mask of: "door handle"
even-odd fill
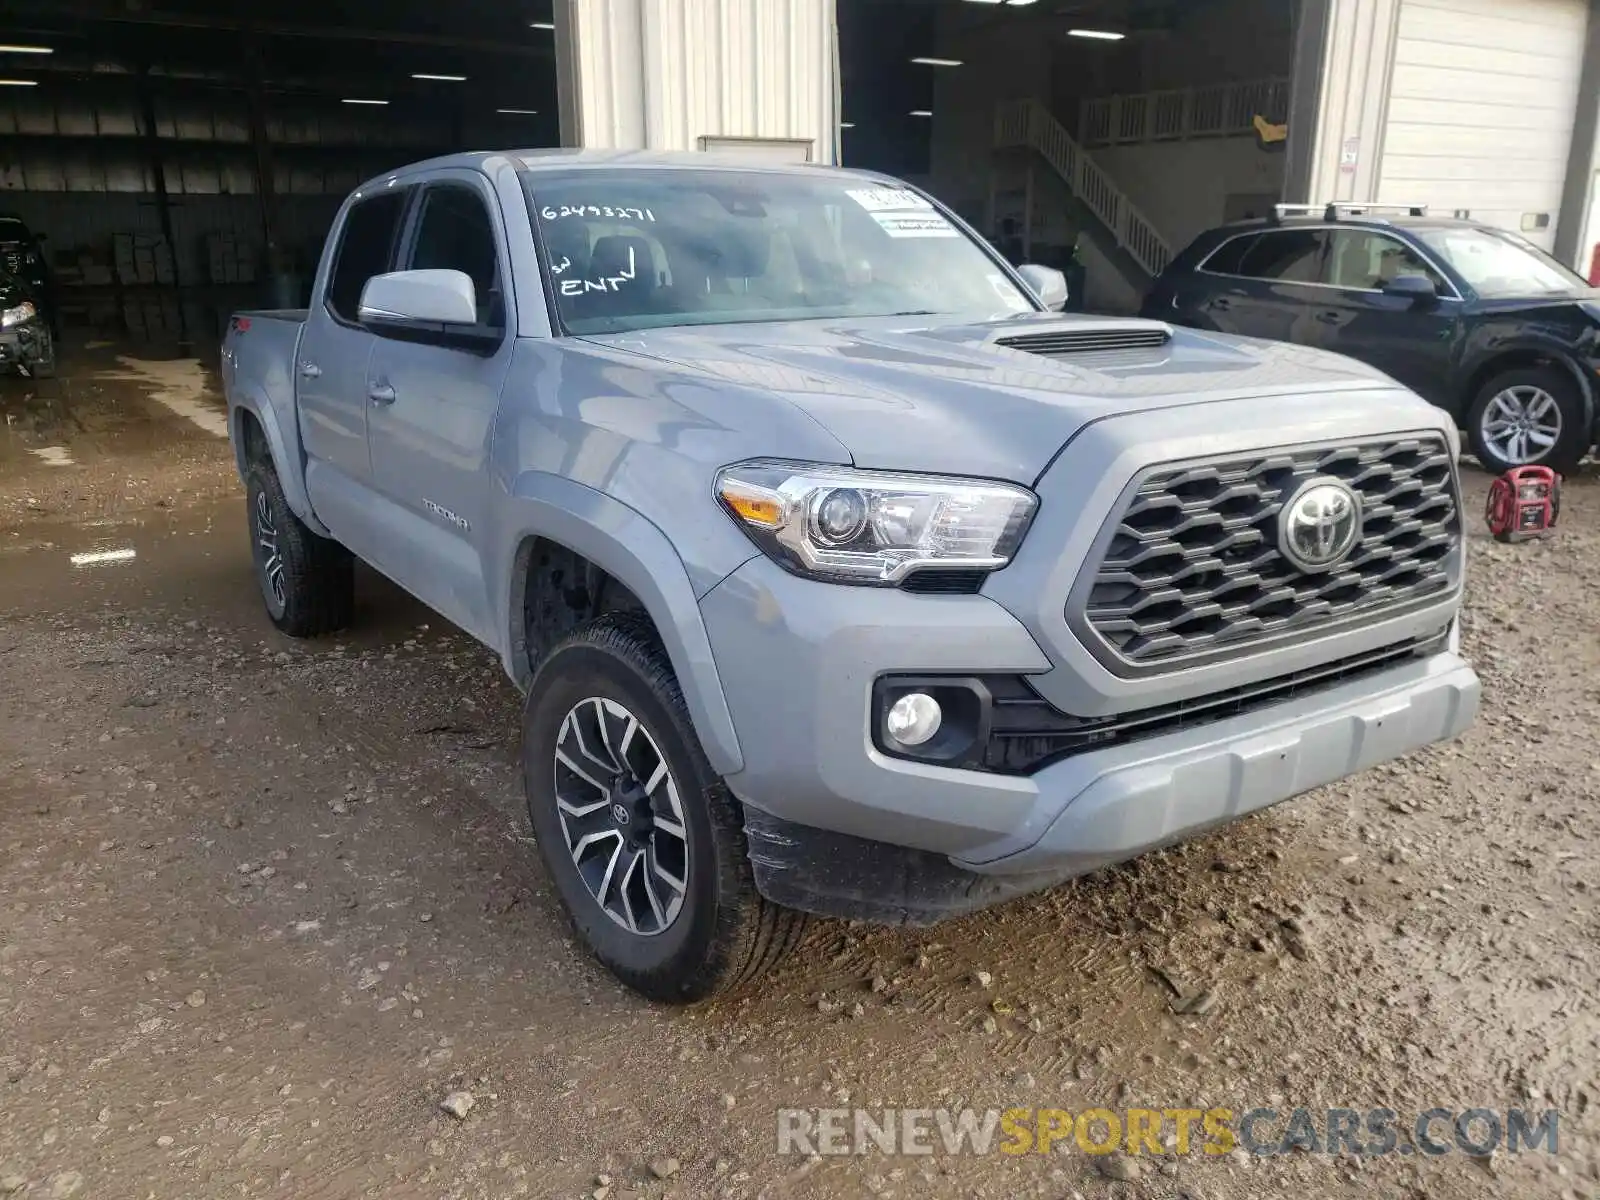
[[[1231,306],[1231,302],[1224,298],[1217,298],[1212,301],[1211,306],[1213,310],[1220,312],[1226,312],[1230,310]]]
[[[384,384],[370,386],[368,396],[374,406],[388,406],[396,401],[396,390],[390,385]]]
[[[302,378],[309,379],[315,379],[320,377],[322,373],[321,368],[314,363],[307,361],[302,361],[299,365],[299,373]]]
[[[1337,311],[1329,310],[1325,310],[1317,314],[1316,318],[1319,322],[1332,325],[1340,322],[1340,315]]]

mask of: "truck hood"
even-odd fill
[[[781,396],[819,423],[848,450],[856,466],[977,476],[1033,484],[1063,445],[1088,424],[1111,415],[1258,397],[1294,396],[1301,400],[1332,390],[1399,388],[1382,373],[1350,359],[1304,347],[1177,329],[1149,321],[1041,314],[978,324],[930,325],[925,318],[886,318],[848,322],[796,322],[683,327],[590,337],[591,342],[661,361],[684,371]],[[1165,345],[1047,355],[999,344],[999,338],[1055,333],[1125,335],[1130,331],[1167,333]]]

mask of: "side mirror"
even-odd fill
[[[364,286],[358,310],[359,322],[375,334],[392,339],[491,353],[503,340],[502,331],[479,323],[474,283],[464,272],[448,269],[425,269],[387,273],[370,278]]]
[[[1048,311],[1061,311],[1069,299],[1069,291],[1065,276],[1060,270],[1035,264],[1024,264],[1017,269],[1023,281]]]
[[[368,279],[361,296],[358,315],[362,323],[377,325],[395,322],[409,322],[443,324],[475,324],[478,320],[474,285],[466,274],[453,270],[411,270],[378,275]]]
[[[1387,295],[1410,300],[1415,305],[1420,305],[1438,298],[1437,288],[1433,280],[1426,276],[1418,274],[1403,274],[1395,277],[1384,286],[1383,291]]]

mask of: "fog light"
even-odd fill
[[[885,730],[893,740],[905,746],[917,746],[926,743],[938,733],[942,720],[941,706],[932,696],[921,692],[913,692],[898,698],[888,710],[885,720]]]

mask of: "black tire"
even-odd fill
[[[805,915],[767,902],[755,889],[745,841],[742,810],[705,757],[666,654],[649,619],[637,612],[610,613],[576,630],[554,648],[537,671],[524,708],[523,778],[536,840],[574,929],[598,960],[627,986],[656,1001],[686,1004],[736,987],[762,975],[794,948],[806,923]],[[630,928],[607,910],[581,872],[572,849],[565,818],[557,808],[558,771],[570,795],[576,775],[557,763],[569,715],[593,711],[593,701],[618,706],[639,723],[622,764],[633,772],[654,774],[652,764],[664,764],[670,774],[651,796],[634,790],[634,804],[645,806],[632,828],[614,820],[617,776],[602,777],[610,792],[595,787],[585,793],[605,802],[589,820],[612,823],[612,850],[606,878],[611,878],[621,855],[637,855],[643,875],[658,879],[649,869],[682,847],[681,893],[661,884],[670,902],[643,910],[647,919]],[[682,813],[684,837],[670,836],[652,820],[667,811],[665,788],[671,786]],[[601,894],[620,907],[628,903],[631,860],[619,892],[601,884]],[[652,908],[661,927],[649,932],[634,932],[648,923]],[[640,846],[630,850],[625,836],[640,836]],[[585,764],[599,776],[596,758]],[[676,904],[675,917],[661,919]],[[650,824],[649,835],[635,833]]]
[[[283,633],[301,639],[331,634],[350,625],[354,607],[354,564],[352,555],[342,545],[313,533],[290,509],[271,463],[257,461],[251,464],[246,475],[248,514],[256,577],[271,621]]]
[[[1592,430],[1584,418],[1584,400],[1577,384],[1564,370],[1550,365],[1509,369],[1489,379],[1477,392],[1468,410],[1467,431],[1471,449],[1485,468],[1496,475],[1516,466],[1543,465],[1565,474],[1577,466],[1590,448]],[[1490,427],[1498,420],[1504,420],[1509,405],[1540,405],[1539,394],[1550,399],[1539,416],[1548,429],[1552,421],[1560,426],[1552,444],[1541,447],[1531,441],[1512,439]],[[1519,444],[1526,450],[1520,458],[1514,452]],[[1498,397],[1512,397],[1509,402],[1496,403]]]

